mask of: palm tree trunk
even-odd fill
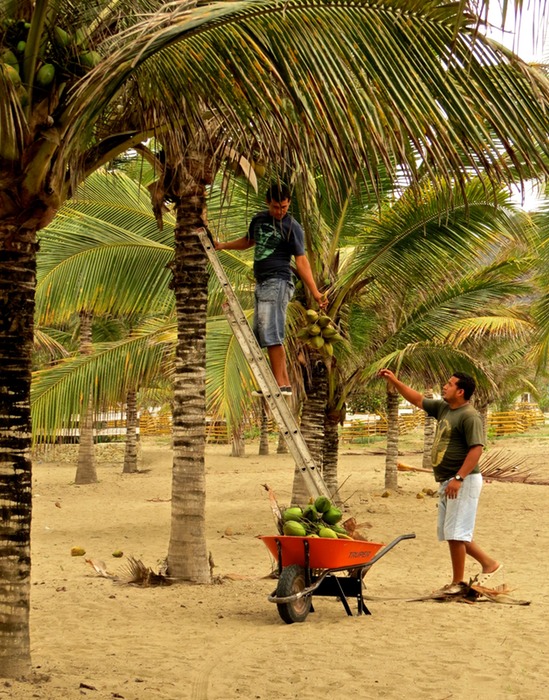
[[[330,413],[326,413],[324,445],[323,454],[323,475],[325,484],[332,495],[332,499],[336,504],[340,505],[342,501],[338,491],[339,487],[338,480],[339,429],[340,417],[340,411]]]
[[[205,428],[206,402],[205,398],[206,316],[208,293],[207,257],[194,230],[203,226],[206,191],[204,184],[192,178],[185,172],[171,183],[172,192],[176,189],[175,203],[176,207],[175,254],[172,285],[175,292],[177,323],[177,339],[174,382],[173,436],[174,452],[172,491],[171,529],[168,554],[168,566],[170,575],[176,578],[205,584],[211,580],[206,543],[205,522]]]
[[[34,323],[34,297],[36,282],[36,231],[22,228],[19,224],[10,225],[3,220],[0,230],[0,353],[2,372],[2,388],[0,396],[0,499],[2,514],[2,526],[0,530],[0,599],[1,613],[0,638],[0,678],[16,677],[31,673],[29,626],[30,596],[30,538],[32,503],[31,427],[30,394]]]
[[[387,447],[385,477],[385,488],[393,490],[396,490],[398,486],[398,449],[399,433],[398,416],[399,396],[396,391],[387,389],[387,419],[388,423],[387,436]]]
[[[137,393],[134,389],[127,392],[126,403],[126,438],[124,459],[123,468],[123,473],[136,473],[138,469],[137,431],[138,425],[137,398]]]
[[[245,443],[243,437],[241,427],[235,429],[232,436],[232,445],[231,456],[236,457],[241,457],[245,456]]]
[[[75,480],[75,484],[79,485],[83,485],[97,482],[97,475],[95,458],[94,439],[93,431],[94,425],[94,412],[93,399],[90,395],[86,406],[83,406],[79,423],[79,443],[78,460]],[[80,314],[80,351],[82,355],[89,355],[92,351],[92,314],[83,310]]]
[[[287,454],[289,451],[286,441],[282,432],[279,432],[278,434],[277,451],[276,449],[277,454]]]
[[[474,404],[475,409],[476,409],[481,417],[483,426],[485,445],[487,440],[488,426],[488,412],[489,402],[485,400],[479,400],[477,399]]]
[[[311,456],[319,470],[322,471],[323,465],[324,433],[324,423],[326,407],[327,389],[327,377],[325,363],[319,360],[313,364],[310,380],[307,386],[307,398],[303,405],[300,428],[304,439],[309,449]],[[301,470],[296,464],[292,494],[292,502],[298,504],[307,503],[310,495],[306,490]]]
[[[424,431],[424,437],[423,454],[422,467],[426,469],[432,469],[432,457],[431,452],[435,434],[436,419],[427,415],[425,416]],[[428,387],[424,394],[425,398],[433,398],[433,394],[432,387]]]
[[[268,416],[266,408],[266,402],[264,398],[261,398],[261,409],[260,426],[259,455],[269,455],[268,427]]]

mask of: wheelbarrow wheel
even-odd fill
[[[276,596],[281,598],[291,596],[299,593],[305,589],[305,569],[296,563],[282,569],[279,579],[276,591]],[[303,622],[306,618],[311,608],[311,594],[298,598],[294,601],[282,603],[277,603],[278,612],[283,621],[289,624],[297,622]]]

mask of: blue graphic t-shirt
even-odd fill
[[[469,403],[452,410],[444,400],[430,399],[423,398],[422,407],[428,415],[437,418],[437,427],[434,442],[432,448],[432,463],[436,481],[441,482],[453,477],[458,471],[471,448],[478,445],[484,445],[484,431],[481,417],[475,409]],[[477,464],[471,473],[478,473],[480,470]]]
[[[281,277],[291,280],[291,271],[290,267],[291,257],[305,254],[303,229],[297,221],[287,213],[281,220],[274,219],[267,210],[259,213],[251,220],[248,232],[248,237],[255,242],[254,255],[254,274],[257,281],[262,282],[271,277]]]

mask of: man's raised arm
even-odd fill
[[[216,250],[245,250],[253,246],[255,242],[247,237],[243,237],[230,241],[222,242],[218,241],[214,241],[214,245]]]
[[[388,369],[381,369],[378,374],[378,376],[384,378],[388,383],[393,385],[401,396],[414,405],[419,408],[423,408],[423,394],[408,386],[396,378],[396,377],[392,371]]]

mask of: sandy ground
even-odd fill
[[[269,700],[335,698],[441,700],[499,699],[536,700],[545,696],[549,666],[545,645],[549,619],[549,589],[545,555],[549,548],[549,487],[492,482],[484,486],[475,539],[505,564],[505,579],[515,599],[532,601],[529,606],[498,604],[484,600],[471,604],[409,601],[449,582],[448,549],[435,540],[436,498],[417,498],[423,488],[434,487],[429,473],[401,472],[399,492],[383,499],[384,457],[371,453],[380,446],[343,446],[340,470],[349,514],[372,526],[365,530],[372,541],[388,543],[403,533],[415,533],[417,539],[402,541],[374,565],[365,579],[370,615],[348,617],[337,598],[314,597],[314,610],[303,624],[286,625],[267,598],[277,583],[267,577],[274,563],[258,534],[276,534],[263,482],[271,485],[283,505],[289,503],[293,471],[292,458],[286,455],[258,456],[256,443],[248,444],[245,458],[231,458],[229,446],[207,447],[207,539],[220,583],[209,586],[177,585],[159,588],[124,587],[98,575],[84,559],[103,560],[111,573],[123,573],[125,559],[112,558],[117,548],[157,570],[168,549],[171,452],[167,442],[148,440],[142,447],[142,474],[121,475],[122,453],[118,446],[103,447],[98,465],[99,484],[74,486],[74,453],[58,452],[36,462],[34,480],[33,571],[31,629],[34,678],[22,681],[0,681],[0,698],[64,700],[80,698],[142,700]],[[531,464],[545,468],[546,440],[535,437],[504,441],[505,449],[530,454]],[[420,467],[421,455],[405,451],[402,461]],[[86,557],[71,557],[73,546],[85,547]],[[466,574],[473,576],[479,568],[471,561]]]

